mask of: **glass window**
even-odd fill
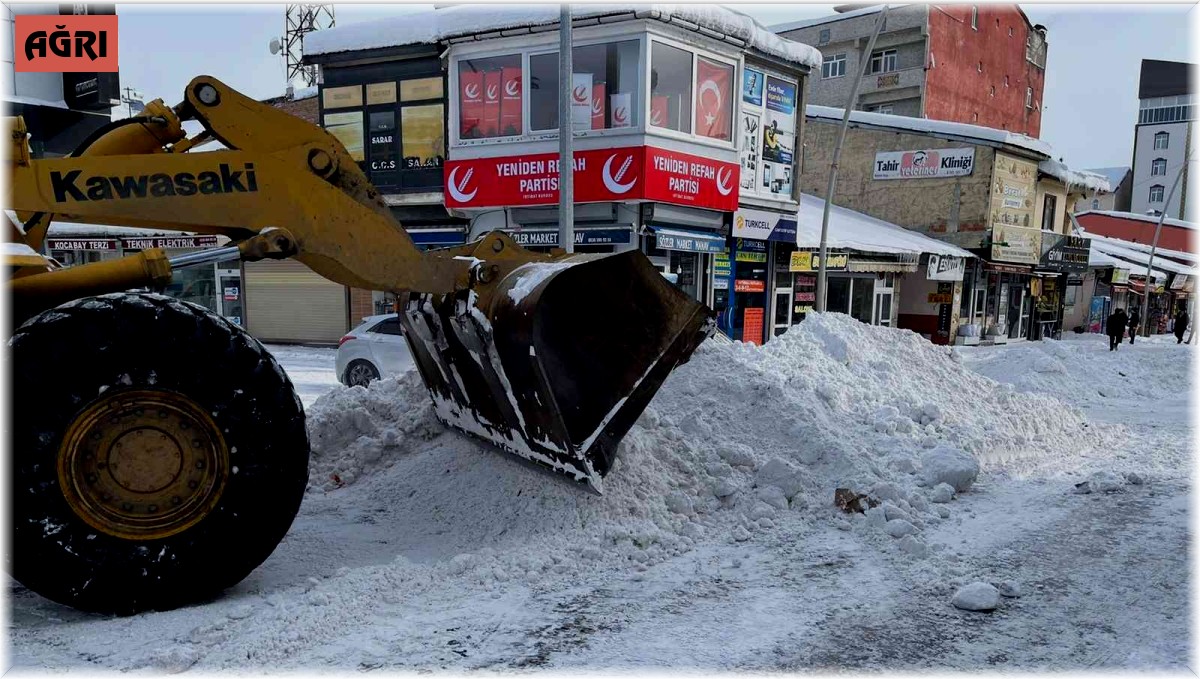
[[[1153,176],[1166,175],[1166,160],[1162,158],[1159,158],[1152,161],[1151,174]]]
[[[1164,186],[1160,185],[1155,185],[1150,187],[1149,192],[1149,202],[1156,203],[1161,203],[1164,199]]]
[[[692,54],[688,51],[654,41],[651,53],[651,78],[650,125],[687,133],[691,133],[691,110],[693,77],[692,70]]]
[[[833,78],[845,76],[846,70],[846,53],[831,55],[824,58],[822,69],[822,78]]]
[[[375,170],[393,170],[397,168],[397,152],[395,122],[395,111],[388,111],[372,112],[368,114],[368,119],[370,142],[370,169]]]
[[[732,93],[734,74],[732,66],[698,56],[696,68],[696,101],[695,130],[697,135],[729,142],[732,138],[733,98]]]
[[[1057,197],[1054,195],[1044,195],[1043,218],[1041,228],[1044,231],[1055,231],[1054,226],[1056,217]]]
[[[638,41],[630,41],[573,47],[572,117],[574,130],[593,130],[631,127],[638,124],[640,53]],[[530,56],[530,125],[532,130],[549,131],[558,129],[558,94],[559,60],[558,51]]]
[[[1080,286],[1074,285],[1068,285],[1065,292],[1064,301],[1065,306],[1072,307],[1076,305],[1077,301],[1078,293]]]
[[[396,85],[393,81],[387,83],[382,83],[370,84],[366,86],[366,93],[367,105],[388,104],[396,103]]]
[[[978,26],[978,6],[972,6],[971,11],[971,28],[977,30]]]
[[[521,56],[516,54],[476,59],[464,59],[458,62],[459,136],[463,139],[474,139],[518,135],[522,133],[521,114]],[[502,91],[508,96],[501,98]]]
[[[344,113],[328,114],[324,116],[324,128],[342,143],[355,161],[364,161],[364,145],[363,112],[357,111]]]
[[[843,313],[849,313],[850,309],[850,292],[851,278],[835,277],[827,277],[826,310],[830,312]]]
[[[873,52],[870,62],[870,73],[884,73],[896,70],[896,61],[897,51],[893,49]]]
[[[1027,108],[1032,108],[1033,92],[1031,87],[1027,87],[1026,95],[1025,100],[1025,104]]]
[[[854,278],[852,287],[850,315],[861,322],[868,324],[872,323],[872,314],[874,299],[874,278]]]
[[[398,319],[394,318],[390,318],[382,321],[369,330],[368,332],[391,335],[403,335],[402,327]]]
[[[431,105],[408,106],[401,108],[402,142],[402,149],[404,168],[409,169],[441,167],[443,163],[445,144],[443,129],[443,104],[429,104]]]
[[[831,35],[830,29],[820,29],[819,34],[819,44],[822,45],[826,44],[830,41]]]
[[[441,76],[408,80],[400,82],[400,99],[404,102],[417,101],[429,99],[441,99],[443,95],[443,80]]]
[[[1165,132],[1159,132],[1154,135],[1154,142],[1153,149],[1158,150],[1167,149],[1169,142],[1169,133]]]
[[[1099,209],[1100,205],[1099,204],[1099,200],[1097,199],[1093,199],[1092,202],[1092,209]]]
[[[324,109],[329,109],[355,107],[363,105],[362,91],[362,87],[357,85],[343,87],[327,88],[322,89],[322,105]]]

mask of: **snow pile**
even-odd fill
[[[407,14],[384,20],[345,25],[312,33],[305,38],[304,54],[313,55],[415,44],[435,43],[465,36],[519,28],[557,25],[561,9],[556,5],[476,5],[464,4],[424,12]],[[716,5],[593,4],[572,6],[572,14],[576,19],[629,14],[636,14],[668,22],[676,20],[726,35],[769,55],[814,68],[822,63],[821,53],[813,47],[780,37],[750,17],[734,10]]]
[[[1067,185],[1068,191],[1073,187],[1080,187],[1090,191],[1109,193],[1113,191],[1107,177],[1092,172],[1072,170],[1063,163],[1052,158],[1039,162],[1039,172],[1058,179]]]
[[[432,404],[417,372],[409,371],[397,377],[391,377],[372,383],[369,389],[362,386],[335,388],[317,400],[307,411],[311,451],[310,462],[310,487],[329,489],[352,483],[359,477],[390,466],[396,459],[442,432],[444,428],[432,418]]]
[[[814,314],[766,347],[705,342],[691,360],[674,372],[623,441],[602,498],[521,464],[487,446],[454,434],[442,437],[415,373],[362,388],[334,390],[311,408],[310,430],[314,451],[312,487],[326,490],[351,481],[368,482],[367,495],[345,499],[403,511],[409,531],[450,536],[466,550],[451,568],[486,583],[517,576],[537,583],[546,575],[587,571],[613,559],[640,569],[689,549],[702,537],[740,543],[788,518],[837,522],[844,516],[833,507],[834,490],[844,487],[872,496],[876,505],[859,524],[863,530],[908,539],[906,551],[924,555],[925,545],[916,536],[925,524],[950,515],[944,502],[970,487],[981,465],[1013,457],[1061,456],[1099,442],[1077,411],[1047,396],[1022,394],[964,368],[950,353],[907,331],[867,326],[842,314]]]
[[[861,111],[852,111],[850,117],[851,124],[864,124],[936,135],[951,135],[995,142],[1014,146],[1047,156],[1052,155],[1052,147],[1046,142],[1025,135],[1004,130],[969,124]],[[807,105],[806,110],[807,118],[840,123],[844,114],[844,109],[817,105]]]

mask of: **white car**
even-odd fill
[[[370,382],[384,376],[400,373],[413,367],[414,363],[403,335],[397,314],[367,316],[362,323],[340,339],[335,361],[335,369],[339,382],[348,386],[365,386]]]

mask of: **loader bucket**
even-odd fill
[[[461,299],[414,294],[401,318],[411,352],[433,399],[437,417],[450,426],[492,442],[503,449],[589,484],[597,492],[615,457],[617,446],[671,371],[684,362],[715,327],[711,311],[667,282],[639,251],[607,255],[578,255],[553,262],[522,265],[501,281],[488,309],[476,307],[474,292]]]

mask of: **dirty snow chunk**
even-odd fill
[[[1089,482],[1086,480],[1075,484],[1073,489],[1073,493],[1078,494],[1089,494],[1092,492],[1092,488]]]
[[[750,539],[751,535],[745,527],[741,526],[737,526],[732,532],[733,539],[738,542],[743,542]]]
[[[674,492],[666,498],[666,503],[667,509],[676,514],[686,515],[690,516],[695,514],[693,503],[691,498],[679,492]]]
[[[802,480],[800,470],[786,460],[779,458],[773,458],[759,469],[755,481],[757,487],[774,486],[778,487],[789,500],[802,489]]]
[[[1133,485],[1142,485],[1144,481],[1143,477],[1135,472],[1127,472],[1125,478],[1127,483]]]
[[[884,529],[891,537],[899,538],[919,532],[917,527],[909,521],[902,519],[893,519],[886,522]]]
[[[1066,366],[1060,361],[1050,356],[1040,356],[1035,360],[1033,368],[1035,372],[1041,373],[1060,374],[1065,374],[1068,372]]]
[[[948,507],[942,506],[938,506],[935,511],[936,511],[939,517],[944,519],[949,517],[951,513]]]
[[[1114,492],[1122,490],[1125,484],[1125,480],[1122,476],[1110,471],[1099,471],[1092,474],[1087,481],[1090,487],[1093,492]]]
[[[752,449],[748,445],[737,443],[733,443],[718,450],[718,454],[731,466],[737,466],[754,467],[754,457]]]
[[[713,495],[718,498],[725,498],[731,496],[738,491],[738,485],[728,478],[722,478],[717,481],[713,488]]]
[[[884,510],[886,519],[889,521],[896,519],[911,520],[911,516],[905,511],[891,502],[884,502],[882,506]]]
[[[1019,598],[1023,593],[1020,584],[1014,581],[1003,581],[998,583],[997,588],[1000,595],[1007,598]]]
[[[884,508],[878,506],[876,507],[872,507],[866,510],[865,515],[867,520],[867,524],[873,528],[882,528],[887,525],[887,520]]]
[[[929,501],[935,503],[941,504],[950,502],[955,496],[955,488],[948,483],[942,482],[935,485],[930,493]]]
[[[926,543],[910,535],[906,535],[900,540],[899,545],[900,549],[914,557],[922,558],[928,555],[928,549]]]
[[[780,510],[784,510],[788,509],[788,498],[785,496],[784,491],[777,486],[772,485],[758,488],[756,495],[758,499],[767,504]]]
[[[980,470],[979,465],[975,458],[961,449],[947,445],[940,445],[922,456],[921,460],[924,477],[928,484],[948,483],[958,492],[964,492],[968,490],[978,476]]]
[[[748,513],[748,518],[755,521],[765,518],[772,518],[776,516],[775,508],[762,501],[756,501]]]
[[[839,518],[834,521],[834,525],[838,530],[847,531],[852,530],[852,524],[844,518]]]
[[[977,581],[959,588],[954,595],[951,602],[956,608],[972,611],[992,611],[999,605],[1000,594],[996,587],[988,583]]]

